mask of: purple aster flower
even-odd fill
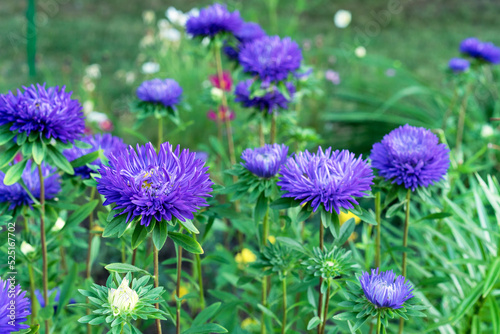
[[[179,146],[172,152],[172,147],[168,142],[161,145],[158,154],[151,143],[141,146],[137,145],[137,150],[130,146],[126,151],[110,155],[110,167],[104,165],[100,169],[101,177],[96,179],[98,184],[97,189],[106,199],[103,205],[116,204],[114,210],[123,210],[122,214],[127,214],[127,223],[140,216],[142,225],[148,226],[153,218],[159,221],[163,219],[171,221],[174,217],[182,221],[194,218],[193,213],[202,207],[207,206],[207,197],[211,197],[210,193],[212,184],[203,161],[195,158],[196,154],[185,149],[181,152]]]
[[[181,101],[181,97],[183,90],[181,86],[173,79],[164,79],[164,80],[156,78],[151,80],[145,81],[138,87],[136,93],[138,98],[143,101],[152,103],[156,104],[160,104],[166,107],[174,108]]]
[[[405,276],[396,276],[392,270],[379,273],[379,269],[371,269],[371,275],[367,272],[363,272],[359,280],[366,298],[377,308],[388,308],[397,309],[402,308],[404,303],[409,299],[414,297],[412,293],[413,289],[412,285],[409,282],[405,283]]]
[[[449,62],[449,67],[452,71],[457,73],[459,72],[463,72],[468,70],[470,66],[470,62],[468,60],[460,58],[451,58]]]
[[[278,36],[265,36],[249,43],[245,43],[241,47],[239,55],[239,61],[245,72],[255,75],[259,75],[260,79],[266,83],[286,80],[290,73],[299,69],[302,61],[302,53],[297,43],[293,41],[288,37],[282,39]]]
[[[249,79],[239,83],[236,87],[235,92],[235,102],[241,102],[243,106],[249,108],[253,107],[262,111],[265,110],[269,113],[271,113],[279,108],[286,110],[293,97],[295,90],[295,86],[290,82],[286,82],[285,85],[290,96],[290,101],[274,86],[272,86],[271,90],[264,95],[251,98],[251,94],[250,89],[254,79]],[[266,84],[262,84],[261,88],[265,90]]]
[[[20,285],[15,286],[11,285],[9,280],[2,280],[0,277],[0,333],[4,333],[6,334],[19,331],[24,329],[28,329],[30,326],[22,323],[27,321],[27,317],[31,314],[30,301],[26,296],[26,291],[22,291]]]
[[[53,293],[55,293],[54,302],[57,303],[59,302],[61,292],[59,286],[48,291],[49,300]],[[45,307],[45,302],[42,291],[38,290],[35,290],[35,295],[42,309]],[[70,299],[69,304],[75,304],[76,302],[74,299]],[[57,306],[54,306],[54,312],[58,311],[57,310]]]
[[[358,205],[356,198],[367,196],[366,192],[370,191],[373,178],[373,174],[369,164],[360,157],[356,158],[354,154],[346,150],[332,152],[331,147],[324,151],[319,147],[317,153],[313,154],[307,151],[299,153],[289,159],[281,170],[280,180],[277,184],[286,192],[282,197],[290,197],[304,204],[309,202],[315,212],[322,203],[326,211],[340,213],[341,208],[348,210],[353,208],[353,204]]]
[[[13,210],[16,208],[26,205],[32,206],[33,201],[28,194],[19,183],[7,186],[3,182],[5,175],[4,173],[0,171],[0,203],[8,202],[10,203],[9,210]],[[42,163],[42,172],[44,177],[45,195],[45,199],[52,199],[61,191],[60,182],[60,178],[55,168]],[[40,186],[38,170],[30,159],[27,164],[22,175],[22,179],[30,192],[35,198],[40,199]]]
[[[203,151],[196,151],[195,154],[196,159],[199,159],[203,161],[203,162],[207,162],[209,157],[208,153]]]
[[[111,134],[97,134],[93,135],[89,135],[83,138],[82,141],[93,146],[90,148],[84,149],[76,147],[76,146],[63,152],[68,161],[72,161],[83,156],[101,149],[106,157],[109,157],[110,153],[126,149],[127,147],[121,138],[112,136]],[[75,175],[78,175],[84,179],[90,178],[90,175],[94,170],[86,166],[75,167]],[[99,158],[94,161],[90,164],[101,167],[101,161]]]
[[[445,144],[440,144],[437,136],[430,131],[424,128],[411,126],[407,124],[392,131],[384,137],[382,141],[374,145],[370,155],[372,167],[377,169],[380,176],[399,185],[404,184],[404,187],[413,191],[418,187],[422,186],[426,187],[435,183],[444,178],[447,172],[449,165],[449,151]]]
[[[471,37],[472,38],[467,38],[461,42],[459,48],[460,52],[461,52],[468,55],[472,57],[479,57],[480,53],[479,49],[482,43],[479,39]]]
[[[224,52],[230,59],[234,60],[238,60],[239,51],[243,44],[251,42],[266,35],[265,31],[261,28],[259,24],[252,22],[244,22],[238,30],[234,34],[235,38],[237,39],[240,44],[235,47],[231,46],[226,43],[223,48]]]
[[[263,178],[269,178],[275,176],[280,171],[281,167],[287,160],[288,148],[285,144],[271,144],[273,145],[266,144],[265,146],[252,149],[248,148],[244,150],[241,157],[246,162],[241,164],[252,173],[257,176]]]
[[[33,132],[38,133],[41,138],[53,139],[61,141],[65,143],[69,142],[73,142],[83,134],[85,126],[84,117],[80,103],[76,100],[71,99],[72,92],[65,92],[65,87],[52,87],[46,88],[45,85],[36,84],[29,87],[23,87],[24,91],[17,90],[17,96],[10,92],[4,95],[0,95],[0,126],[5,125],[10,125],[10,130],[14,132],[25,133],[29,136]]]
[[[495,64],[499,64],[500,62],[500,47],[497,47],[497,46],[490,42],[487,42],[483,43],[479,46],[480,58],[490,63]]]
[[[218,3],[212,5],[205,8],[201,9],[198,15],[190,16],[186,24],[186,32],[194,36],[209,37],[211,38],[220,33],[228,32],[233,33],[239,29],[243,23],[239,11],[229,12],[226,6]]]

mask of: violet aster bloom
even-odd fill
[[[294,72],[300,68],[302,57],[301,51],[297,43],[293,41],[288,37],[282,39],[278,36],[265,36],[249,43],[245,43],[241,47],[239,55],[239,61],[244,71],[252,75],[258,75],[262,81],[268,83],[282,81],[287,79],[290,73]]]
[[[481,59],[490,63],[495,64],[499,64],[500,62],[500,47],[497,46],[490,42],[486,42],[481,44],[479,48],[480,56]]]
[[[235,91],[235,101],[240,102],[245,107],[250,108],[254,108],[271,113],[279,109],[287,109],[289,103],[293,98],[295,91],[295,86],[290,82],[285,82],[290,97],[289,101],[274,85],[271,91],[262,96],[256,96],[252,98],[250,90],[254,79],[249,79],[237,84]],[[261,87],[266,86],[263,83]]]
[[[470,62],[468,60],[460,58],[451,58],[449,62],[449,68],[454,72],[463,72],[468,70],[470,66]]]
[[[263,178],[269,178],[274,176],[279,173],[281,166],[287,161],[288,148],[285,144],[271,144],[273,145],[266,144],[265,146],[257,148],[244,150],[241,157],[246,162],[240,164],[243,166],[256,176]]]
[[[2,280],[0,277],[0,333],[4,333],[6,334],[19,331],[31,327],[28,325],[23,323],[27,321],[27,317],[31,314],[30,301],[26,296],[26,291],[22,291],[20,285],[11,288],[9,280]],[[15,316],[12,319],[9,315]]]
[[[377,308],[388,308],[397,309],[402,308],[404,303],[408,300],[413,297],[413,287],[409,282],[405,283],[405,276],[396,276],[392,270],[379,273],[379,269],[371,269],[371,274],[364,271],[359,279],[361,286],[367,299],[371,303]]]
[[[372,167],[378,170],[378,174],[388,180],[392,180],[392,183],[403,184],[405,188],[410,189],[413,191],[418,187],[426,187],[435,183],[443,179],[447,172],[449,165],[449,151],[445,144],[440,144],[437,136],[430,131],[424,128],[411,126],[407,124],[392,131],[384,137],[382,141],[374,145],[370,155]]]
[[[4,95],[0,95],[0,126],[6,125],[10,125],[10,130],[19,133],[24,133],[29,136],[33,132],[38,133],[40,138],[53,139],[66,143],[75,141],[82,135],[85,127],[82,107],[78,101],[71,99],[72,92],[65,92],[65,87],[52,87],[46,88],[45,85],[36,84],[29,87],[23,87],[24,91],[17,90],[17,96],[10,92]]]
[[[459,48],[460,52],[461,52],[468,55],[472,57],[479,57],[480,53],[479,49],[482,43],[479,39],[471,37],[472,38],[467,38],[461,42]]]
[[[239,11],[229,12],[226,6],[218,3],[212,5],[205,8],[201,9],[198,15],[190,16],[186,24],[186,32],[194,36],[209,37],[211,38],[220,33],[228,32],[233,33],[239,29],[243,23]]]
[[[102,177],[96,179],[98,184],[97,189],[106,199],[103,205],[117,204],[113,210],[123,210],[122,214],[127,214],[127,223],[140,216],[142,225],[148,226],[153,218],[159,221],[164,220],[171,221],[174,217],[182,221],[194,218],[193,213],[202,207],[207,206],[207,197],[211,197],[210,193],[212,184],[203,161],[195,158],[196,154],[185,149],[181,151],[178,146],[174,152],[169,142],[161,144],[158,154],[151,143],[141,146],[137,145],[136,151],[131,145],[127,150],[110,155],[110,166],[102,166],[99,171]]]
[[[10,202],[9,210],[13,210],[26,205],[32,206],[33,201],[28,194],[19,183],[7,186],[3,182],[5,175],[4,173],[0,171],[0,203]],[[56,172],[56,168],[49,166],[42,162],[42,172],[44,177],[45,195],[45,199],[52,199],[61,191],[60,182],[60,177]],[[30,159],[27,164],[22,175],[22,179],[32,195],[39,200],[40,196],[40,185],[38,171]]]
[[[356,158],[354,154],[346,150],[332,152],[331,147],[324,151],[319,147],[316,155],[307,151],[298,153],[294,157],[290,157],[281,170],[280,180],[277,184],[286,192],[282,197],[290,197],[304,204],[309,202],[315,212],[321,204],[326,211],[340,213],[341,208],[348,210],[353,208],[353,204],[358,205],[356,197],[365,197],[370,190],[373,178],[373,174],[369,164],[360,157]]]
[[[84,149],[76,147],[65,150],[63,153],[70,162],[83,156],[101,149],[107,158],[111,153],[126,149],[127,147],[121,138],[112,136],[111,134],[96,134],[84,137],[82,141],[92,146],[93,147]],[[78,175],[84,179],[90,178],[90,175],[94,170],[86,166],[75,167],[75,175]],[[102,164],[99,158],[94,161],[91,164],[98,167]]]
[[[156,78],[151,80],[145,81],[139,86],[136,92],[138,98],[143,101],[146,102],[163,105],[163,106],[173,108],[181,101],[181,97],[183,90],[181,86],[173,79],[164,79],[164,80]]]
[[[48,291],[49,300],[53,293],[55,293],[54,302],[58,303],[60,298],[60,294],[61,292],[59,286]],[[36,297],[42,309],[45,307],[45,302],[42,291],[41,291],[37,289],[35,292]],[[73,299],[70,299],[69,304],[74,304],[77,302]],[[57,306],[54,306],[54,312],[58,311],[57,310]]]

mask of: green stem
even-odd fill
[[[407,192],[406,200],[405,215],[404,232],[403,237],[403,247],[405,248],[407,247],[408,235],[410,220],[410,205],[411,189],[408,189]],[[407,261],[407,254],[405,250],[403,250],[402,267],[402,276],[406,277]],[[404,324],[404,319],[400,317],[399,328],[399,334],[403,334]]]
[[[261,252],[267,244],[268,235],[268,231],[269,225],[268,227],[269,213],[269,207],[264,215],[262,233],[261,248]],[[267,278],[263,276],[262,283],[262,305],[267,308]],[[266,319],[265,314],[266,313],[262,312],[261,319],[261,334],[265,334],[266,332],[265,319]]]
[[[163,117],[159,117],[161,118],[158,118],[158,143],[157,148],[159,152],[162,143],[163,137]]]
[[[41,211],[40,220],[41,244],[42,248],[42,258],[43,266],[42,270],[43,276],[43,292],[44,302],[47,307],[48,305],[48,271],[47,254],[47,250],[45,230],[45,189],[43,173],[41,165],[37,165],[38,169],[39,178],[40,186],[40,207]],[[45,319],[45,333],[48,334],[50,333],[49,321]]]
[[[35,279],[33,269],[31,262],[28,262],[28,269],[30,282],[30,286],[31,306],[31,326],[35,325],[37,316],[37,305],[35,291]]]
[[[319,278],[319,291],[318,312],[318,317],[320,317],[321,319],[322,313],[323,295],[321,291],[321,287],[323,282],[323,279],[321,275]],[[323,223],[320,219],[320,225],[319,242],[319,246],[322,251],[324,247],[324,228]],[[317,330],[318,334],[321,334],[321,325],[320,327],[319,325]]]
[[[202,271],[201,260],[200,254],[195,254],[195,261],[197,270],[198,278],[199,291],[200,301],[200,309],[203,310],[205,306],[204,294],[203,281]],[[192,235],[194,240],[196,241],[196,235],[194,232]]]
[[[375,262],[375,266],[376,268],[380,268],[381,262],[381,229],[381,195],[380,191],[375,194],[375,216],[377,224],[376,229],[376,247]]]
[[[284,277],[282,281],[283,299],[283,312],[282,325],[282,329],[281,334],[285,334],[286,325],[287,319],[287,286],[286,275],[284,275]]]
[[[462,146],[465,123],[467,104],[468,97],[470,93],[471,88],[470,84],[466,89],[462,102],[460,109],[458,122],[457,126],[456,149],[457,154],[458,158],[457,159],[459,164],[463,164],[463,159]]]
[[[180,334],[181,332],[180,317],[181,305],[181,301],[179,301],[180,297],[181,278],[182,262],[182,247],[178,245],[177,252],[177,271],[176,292],[177,299],[176,304],[176,334]],[[182,229],[181,232],[182,234]]]
[[[271,122],[270,139],[270,143],[273,144],[276,142],[276,114],[277,113],[273,112],[271,118]]]
[[[380,334],[381,328],[381,314],[382,313],[378,312],[377,321],[377,334]]]
[[[265,145],[264,130],[263,132],[264,122],[264,117],[262,117],[260,121],[258,126],[259,140],[259,144],[260,146],[264,146]]]
[[[321,326],[321,334],[324,334],[327,321],[328,310],[329,306],[330,290],[331,286],[330,285],[330,280],[328,280],[327,291],[325,298],[325,304],[324,311],[323,322]]]
[[[154,284],[155,288],[159,287],[159,261],[158,259],[159,251],[155,245],[153,245],[154,257]],[[156,319],[156,323],[157,333],[160,334],[162,333],[161,325],[161,321],[160,319]],[[156,309],[160,310],[159,306],[159,302],[155,304]]]
[[[92,232],[94,225],[93,213],[91,211],[91,213],[89,217],[89,225],[88,246],[86,264],[86,278],[89,279],[91,278],[91,266],[92,268],[91,259],[91,247],[94,235]],[[92,201],[94,199],[96,188],[92,187],[89,201]],[[91,334],[92,330],[91,325],[87,323],[87,334]],[[90,315],[91,311],[90,309],[87,309],[87,315]],[[87,303],[89,303],[89,300],[87,296]]]

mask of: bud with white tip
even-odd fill
[[[137,292],[129,287],[129,282],[127,278],[124,278],[121,283],[117,290],[112,288],[108,290],[108,301],[111,306],[113,310],[113,315],[116,316],[124,312],[128,313],[134,309],[139,299]]]

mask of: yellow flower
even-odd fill
[[[186,287],[181,285],[179,291],[179,297],[181,298],[187,294],[189,293],[189,291]],[[176,292],[174,289],[171,296],[172,300],[175,300]],[[184,300],[183,301],[184,303]]]
[[[271,244],[275,244],[276,240],[276,239],[275,237],[271,235],[272,236],[268,236],[268,240]]]
[[[236,263],[244,265],[250,263],[255,262],[257,258],[255,254],[250,250],[246,248],[244,248],[241,252],[236,254],[235,259]]]
[[[251,318],[247,318],[242,321],[241,326],[242,329],[248,329],[248,327],[251,327],[255,325],[258,325],[258,323],[255,319]]]
[[[342,225],[349,220],[349,219],[354,218],[355,222],[355,224],[359,224],[361,221],[361,219],[353,213],[349,212],[347,214],[343,212],[341,212],[339,216],[340,225]]]

